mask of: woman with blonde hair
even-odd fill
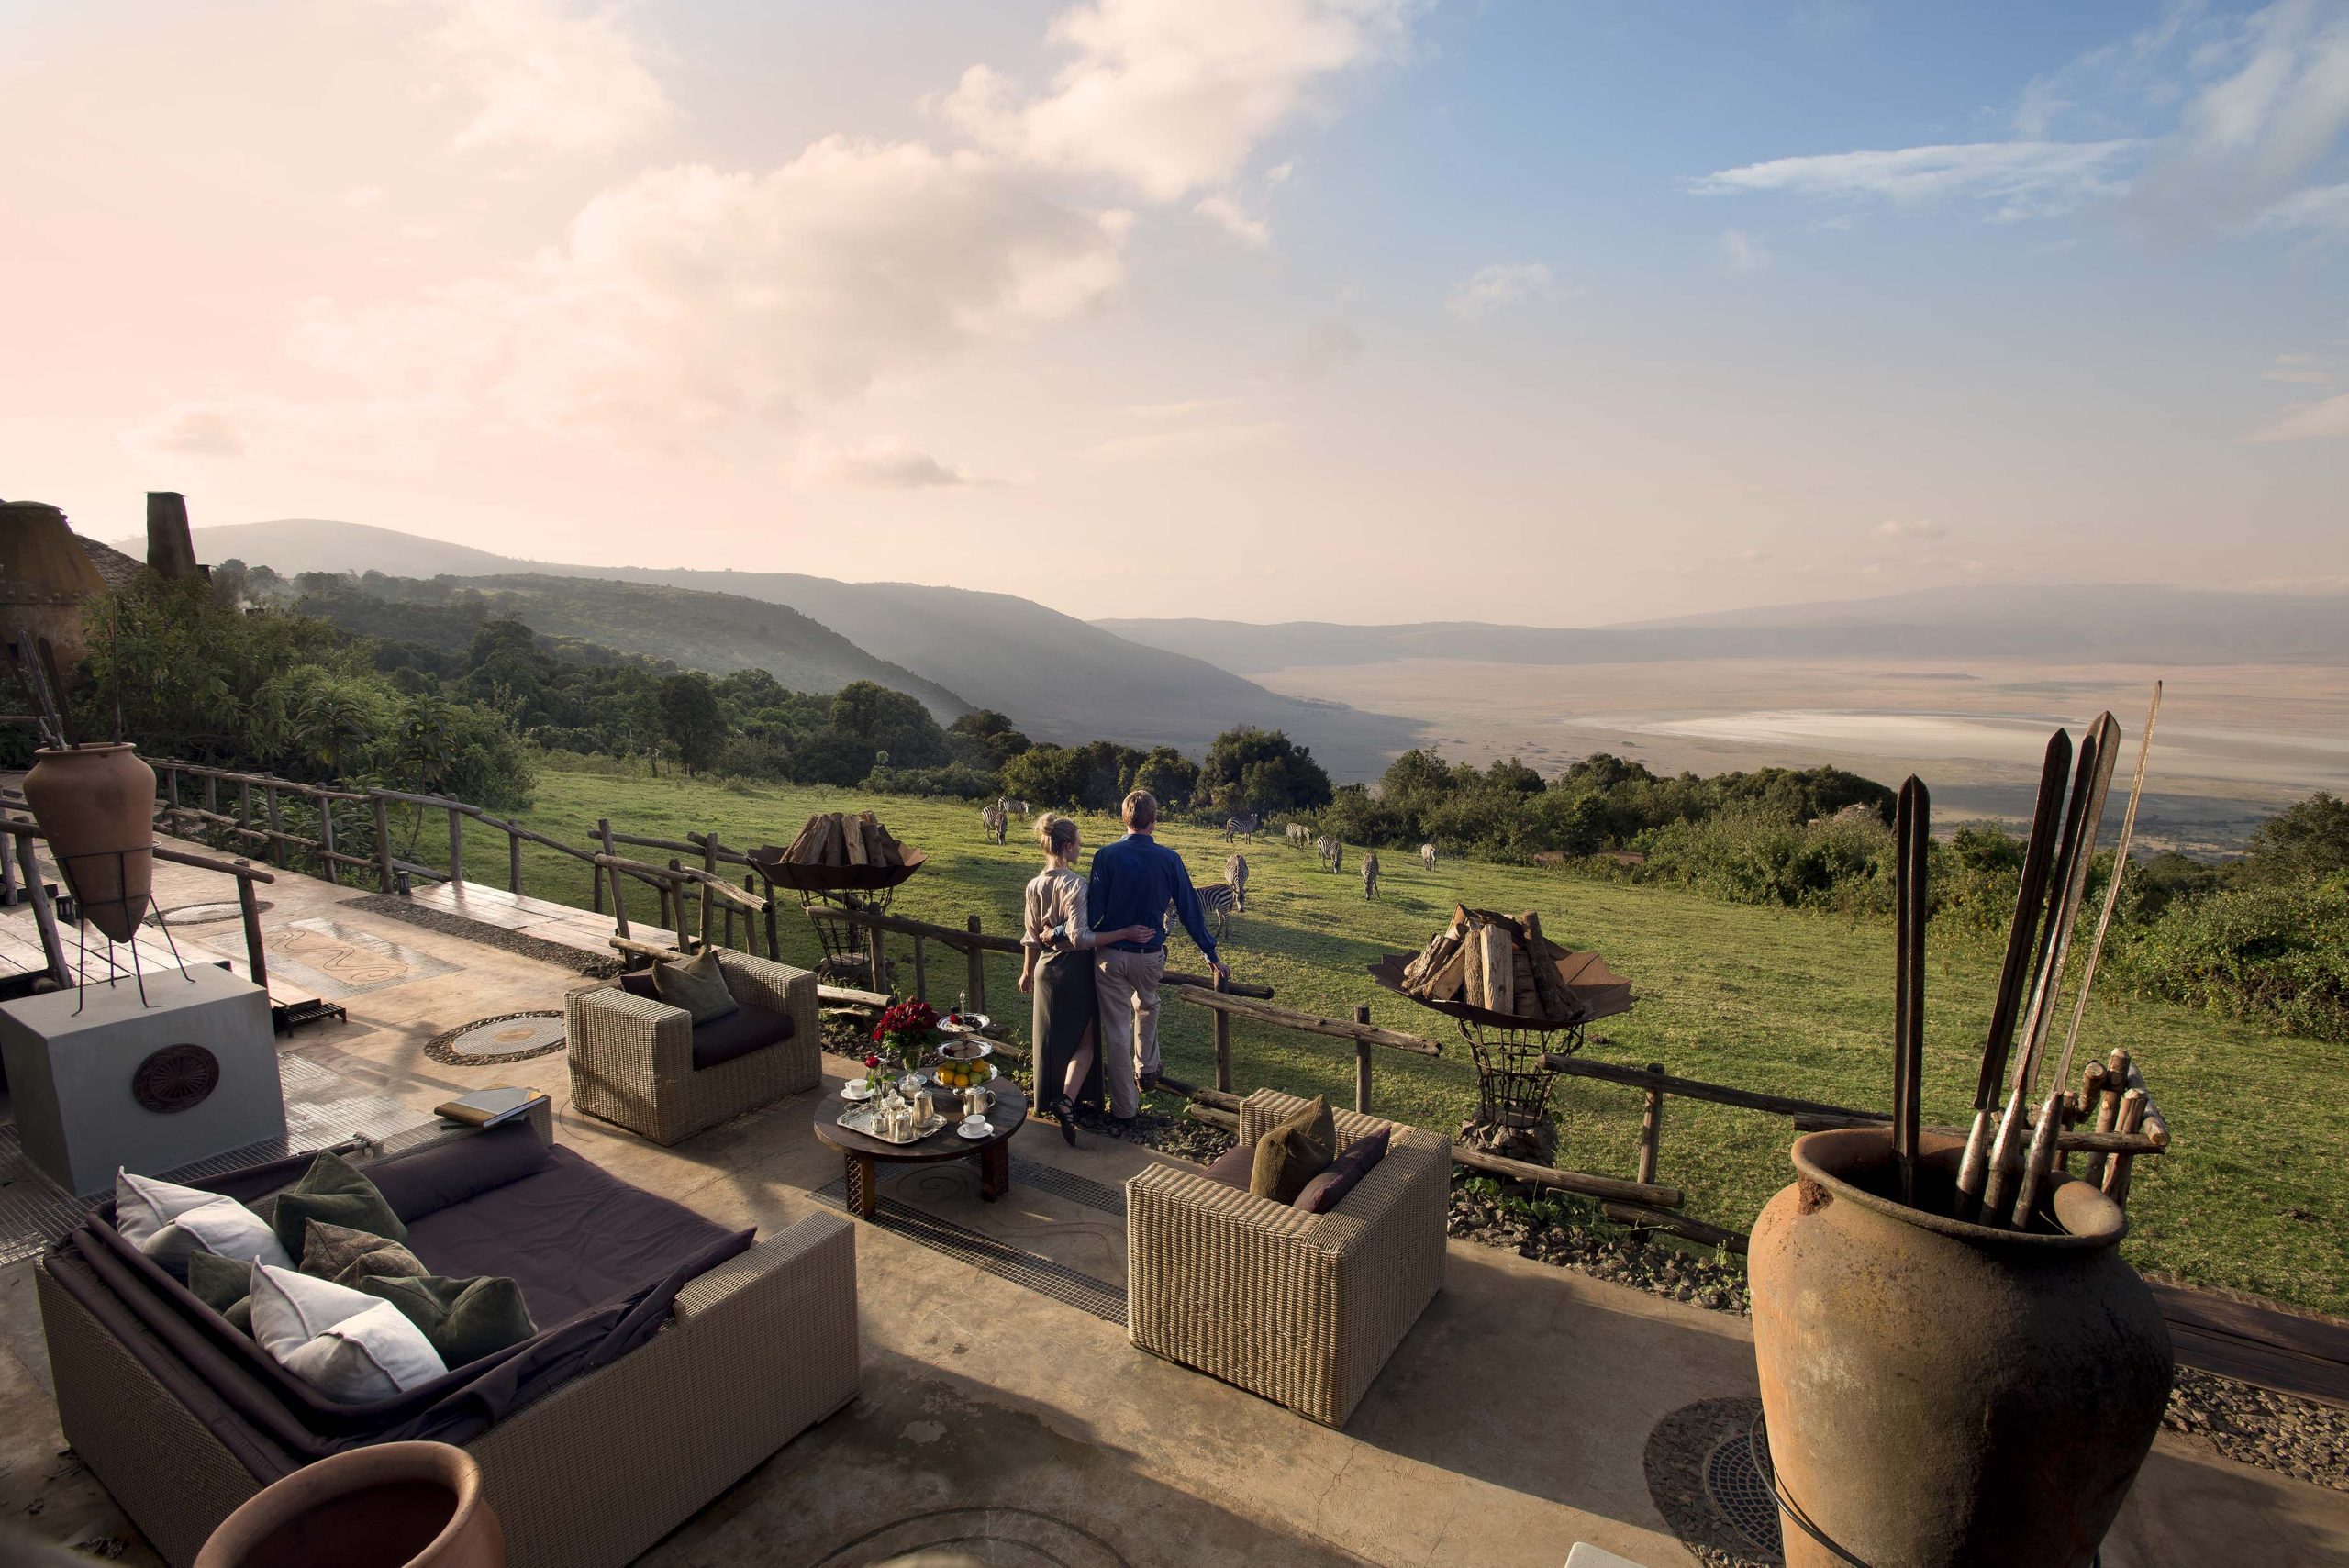
[[[1097,991],[1092,950],[1097,945],[1147,940],[1153,928],[1134,927],[1097,932],[1090,929],[1086,907],[1086,879],[1074,868],[1083,848],[1076,821],[1047,812],[1036,820],[1036,837],[1047,858],[1045,866],[1025,888],[1020,992],[1032,995],[1031,1034],[1036,1103],[1055,1116],[1065,1141],[1075,1144],[1074,1108],[1080,1100],[1102,1106],[1104,1090],[1096,1035]]]

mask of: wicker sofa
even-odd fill
[[[614,983],[573,992],[565,1006],[573,1106],[629,1129],[655,1142],[670,1146],[737,1115],[816,1086],[820,1080],[820,1044],[817,1015],[817,980],[811,973],[730,950],[719,950],[719,966],[741,1012],[696,1029],[685,1011]],[[739,1051],[745,1028],[763,1029],[767,1043]],[[708,1050],[711,1033],[729,1034],[725,1053]]]
[[[822,1214],[752,1243],[677,1288],[664,1321],[646,1328],[624,1354],[588,1357],[547,1388],[529,1386],[509,1409],[461,1441],[478,1462],[515,1568],[614,1568],[631,1561],[804,1429],[852,1400],[859,1383],[854,1234],[847,1220]],[[37,1288],[62,1428],[69,1442],[170,1564],[185,1568],[217,1524],[269,1480],[307,1462],[257,1417],[251,1379],[221,1383],[168,1312],[167,1292],[106,1281],[68,1247],[37,1264]],[[386,1161],[486,1133],[426,1131],[383,1150]],[[640,1214],[662,1203],[589,1169]],[[544,1106],[533,1118],[539,1140],[551,1142]]]
[[[1174,1163],[1155,1165],[1127,1184],[1130,1331],[1133,1345],[1247,1389],[1327,1425],[1341,1426],[1442,1283],[1451,1157],[1443,1139],[1419,1129],[1341,1111],[1334,1117],[1341,1148],[1382,1128],[1391,1129],[1389,1151],[1330,1213],[1316,1215],[1241,1191]],[[1306,1102],[1262,1089],[1241,1102],[1240,1137],[1245,1146]]]

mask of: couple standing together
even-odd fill
[[[1020,991],[1031,994],[1036,1100],[1057,1118],[1064,1140],[1075,1142],[1074,1108],[1079,1102],[1104,1103],[1112,1118],[1129,1121],[1138,1111],[1140,1093],[1156,1086],[1160,1072],[1158,988],[1164,967],[1164,915],[1170,906],[1219,978],[1226,976],[1180,855],[1154,841],[1158,804],[1149,792],[1134,791],[1122,803],[1126,836],[1095,853],[1088,876],[1074,869],[1082,848],[1076,821],[1049,813],[1038,819],[1037,835],[1048,864],[1026,887]]]

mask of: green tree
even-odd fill
[[[941,765],[951,759],[943,732],[919,700],[871,681],[861,680],[845,684],[832,698],[828,721],[836,731],[866,745],[868,768],[874,752],[886,751],[894,768],[921,768]]]
[[[2299,880],[2349,870],[2349,803],[2321,791],[2262,823],[2253,835],[2249,854],[2242,863],[2243,873],[2257,881]]]
[[[659,706],[662,733],[688,774],[701,773],[716,762],[729,737],[726,723],[708,678],[696,672],[667,676],[659,686]]]
[[[1214,810],[1268,813],[1312,810],[1331,803],[1332,786],[1327,772],[1312,759],[1309,749],[1297,746],[1282,731],[1246,727],[1221,733],[1211,744],[1200,770],[1199,789]]]
[[[1031,743],[1028,737],[1016,728],[1008,717],[993,709],[977,709],[961,716],[946,728],[946,738],[957,760],[986,772],[998,771],[1012,758],[1030,749]]]

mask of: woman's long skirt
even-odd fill
[[[1046,952],[1041,961],[1032,996],[1031,1037],[1034,1046],[1036,1103],[1040,1107],[1050,1106],[1062,1094],[1069,1063],[1081,1049],[1086,1031],[1096,1026],[1097,992],[1092,953],[1083,951]],[[1092,1063],[1074,1098],[1102,1108],[1105,1095],[1101,1056],[1097,1044]]]

